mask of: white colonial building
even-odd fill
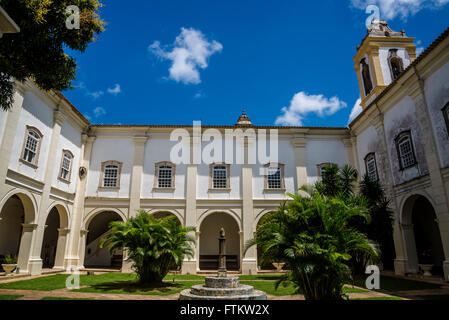
[[[99,241],[111,220],[125,220],[135,215],[140,208],[158,216],[175,215],[183,225],[197,227],[197,242],[195,258],[184,262],[182,272],[191,273],[216,268],[219,228],[224,227],[227,232],[228,244],[227,251],[229,268],[247,274],[259,271],[255,248],[243,256],[243,244],[252,237],[262,216],[278,207],[282,201],[288,199],[286,192],[294,193],[301,185],[318,181],[324,164],[353,165],[362,177],[365,172],[385,185],[395,213],[395,269],[398,274],[417,273],[422,253],[427,251],[437,269],[449,276],[449,30],[441,36],[417,59],[413,39],[393,31],[384,22],[374,21],[354,58],[362,98],[363,112],[346,128],[273,127],[253,125],[244,113],[234,126],[203,126],[200,130],[194,125],[92,125],[61,93],[40,91],[32,82],[17,83],[13,110],[0,113],[0,254],[19,254],[18,268],[21,273],[40,274],[43,268],[64,269],[70,267],[122,267],[122,252],[111,256],[106,249],[99,249]],[[265,149],[264,133],[268,135],[277,132],[278,158],[272,162],[275,146]],[[239,130],[250,137],[243,140],[232,138]],[[205,161],[205,155],[211,155],[212,146],[223,146]],[[195,150],[202,150],[203,157],[195,157]],[[122,270],[130,270],[124,262]],[[185,156],[184,161],[178,161],[180,155]]]

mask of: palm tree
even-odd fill
[[[342,300],[342,286],[350,280],[350,270],[347,264],[353,253],[364,253],[374,258],[378,253],[370,246],[366,236],[349,225],[350,218],[357,217],[367,218],[365,207],[356,203],[348,204],[340,198],[323,196],[312,186],[300,188],[309,195],[307,196],[289,194],[292,201],[283,204],[261,224],[255,235],[254,239],[248,241],[245,246],[245,253],[251,246],[258,245],[261,249],[262,259],[268,261],[284,261],[289,265],[290,271],[279,280],[277,285],[287,282],[291,282],[295,284],[298,293],[302,292],[307,300]]]
[[[382,253],[381,260],[385,267],[390,268],[394,267],[392,263],[395,257],[394,243],[393,238],[393,224],[394,220],[393,213],[390,208],[390,201],[386,196],[383,188],[378,180],[373,180],[367,175],[365,175],[360,183],[360,193],[367,199],[369,207],[369,211],[371,218],[371,223],[366,228],[366,234],[373,240],[380,245]]]
[[[100,246],[102,247],[106,245],[111,252],[125,248],[128,252],[128,259],[133,261],[133,267],[137,273],[139,282],[143,284],[160,283],[169,271],[177,267],[181,266],[185,256],[190,257],[194,257],[194,250],[191,246],[195,244],[195,239],[191,233],[195,231],[195,227],[183,227],[175,216],[158,219],[143,210],[139,210],[137,216],[126,221],[127,222],[116,221],[110,223],[110,231],[102,240]]]
[[[355,169],[349,165],[345,165],[344,167],[340,168],[335,164],[328,164],[323,168],[322,178],[321,182],[317,182],[315,186],[318,191],[323,195],[330,196],[337,196],[341,198],[348,198],[354,195],[356,193],[354,192],[355,186],[354,185],[357,180],[357,173]]]

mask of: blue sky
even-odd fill
[[[366,5],[372,3],[379,5],[382,18],[388,21],[394,31],[406,30],[408,36],[416,37],[418,47],[425,48],[449,26],[449,0],[325,0],[311,1],[263,0],[193,1],[189,0],[139,1],[107,0],[100,14],[107,23],[106,30],[84,53],[71,52],[78,62],[77,78],[73,83],[76,88],[64,92],[68,99],[95,124],[191,124],[195,119],[210,125],[234,125],[244,107],[255,125],[346,126],[352,109],[359,97],[358,86],[352,60],[358,46],[366,33],[365,21],[369,15],[365,13]],[[283,108],[291,113],[284,115]]]

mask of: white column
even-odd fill
[[[392,172],[387,150],[386,136],[385,132],[383,114],[378,114],[373,117],[371,122],[377,132],[379,144],[379,154],[382,164],[381,170],[383,170],[383,176],[385,177],[384,186],[386,190],[386,194],[391,198],[391,202],[390,206],[394,213],[394,217],[393,234],[396,256],[394,263],[394,266],[396,274],[403,274],[407,272],[408,268],[407,251],[406,253],[404,234],[400,225],[399,216],[400,218],[400,210],[397,204],[393,186]]]
[[[196,219],[197,221],[196,212],[196,202],[197,192],[196,188],[197,182],[197,164],[188,164],[187,167],[186,198],[185,221],[185,226],[197,226],[198,229]],[[197,229],[196,238],[197,241],[195,249],[195,254],[193,259],[186,258],[183,263],[182,270],[182,274],[196,274],[199,270],[199,245],[200,233]]]
[[[130,200],[128,217],[131,218],[135,217],[137,214],[137,210],[141,209],[141,189],[143,169],[144,161],[145,145],[148,140],[148,136],[133,136],[134,146],[134,152],[132,174],[131,179],[130,196]],[[124,273],[132,273],[134,272],[132,268],[133,263],[131,260],[127,260],[128,258],[128,252],[125,247],[123,251],[123,258],[121,272]]]
[[[82,177],[78,174],[77,177],[77,183],[71,222],[72,230],[69,235],[68,250],[67,249],[68,255],[66,263],[67,267],[81,267],[82,269],[84,263],[85,239],[81,239],[83,226],[85,195],[89,172],[92,148],[96,137],[83,134],[82,139],[80,166],[87,170],[86,176]]]
[[[77,251],[79,252],[79,263],[78,267],[82,269],[84,268],[84,262],[86,245],[88,230],[84,230],[84,229],[79,231],[79,242],[78,244],[79,246]]]
[[[38,225],[36,224],[22,224],[22,232],[18,257],[17,267],[18,267],[20,273],[29,274],[29,263],[32,247],[32,242],[35,237],[36,230]]]
[[[248,164],[249,160],[249,153],[255,147],[256,139],[248,137],[248,141],[245,145],[245,154],[248,155],[245,160],[245,164],[242,165],[242,173],[241,177],[242,181],[242,224],[243,240],[241,243],[241,254],[243,257],[243,250],[246,242],[254,237],[253,233],[254,217],[253,192],[253,164]],[[254,246],[248,250],[242,260],[241,265],[241,270],[242,274],[257,274],[257,248]]]
[[[141,196],[141,190],[143,169],[144,161],[145,145],[148,140],[148,136],[136,136],[133,138],[134,144],[134,156],[132,172],[131,181],[130,198],[129,217],[134,217],[138,214],[135,212],[141,208],[140,200]]]
[[[54,121],[47,158],[45,163],[44,178],[44,185],[41,197],[37,220],[38,225],[35,240],[33,241],[32,254],[29,263],[29,271],[31,275],[41,274],[42,268],[42,261],[41,256],[42,244],[49,204],[49,199],[53,177],[54,173],[58,171],[56,168],[58,167],[57,161],[55,155],[57,151],[58,144],[62,125],[64,123],[65,119],[63,115],[60,111],[56,110],[54,113]]]
[[[65,269],[65,257],[67,240],[70,229],[65,228],[59,228],[58,231],[57,249],[56,253],[54,266],[53,269]]]
[[[430,118],[429,110],[426,99],[423,80],[417,80],[415,84],[411,88],[409,93],[415,104],[415,112],[422,137],[425,152],[424,154],[428,165],[431,182],[431,194],[434,204],[435,213],[439,222],[439,226],[445,258],[443,263],[444,275],[445,280],[449,282],[449,200],[447,197],[446,189],[441,172],[442,167],[438,153],[437,145],[432,128],[432,124]]]
[[[7,113],[5,123],[4,132],[0,146],[0,195],[2,198],[4,194],[6,194],[9,187],[5,183],[6,178],[10,160],[12,148],[14,143],[17,132],[17,128],[21,112],[24,99],[25,91],[22,85],[17,84],[15,88],[14,98],[14,102],[12,107]]]
[[[307,168],[306,153],[307,139],[303,134],[302,136],[297,136],[290,140],[294,148],[295,159],[296,173],[296,184],[295,188],[297,190],[307,183]]]
[[[347,139],[342,139],[346,152],[348,161],[348,164],[355,169],[359,170],[358,169],[354,155],[354,148],[353,143],[351,138],[345,138]]]

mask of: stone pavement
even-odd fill
[[[0,289],[0,295],[19,295],[24,296],[17,300],[40,300],[45,297],[64,298],[81,299],[104,300],[178,300],[180,294],[164,295],[143,295],[98,293],[76,292],[72,292],[67,289],[60,289],[49,291],[26,290],[10,289]],[[350,299],[384,297],[388,297],[389,295],[382,293],[370,291],[365,293],[349,293]],[[267,295],[268,300],[304,300],[303,295],[279,296]]]

